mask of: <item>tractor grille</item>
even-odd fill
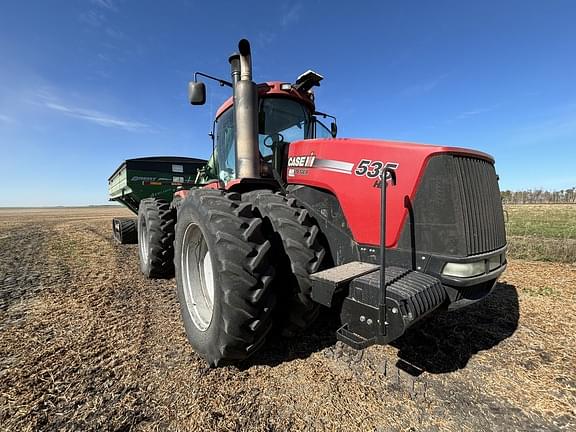
[[[494,166],[490,163],[484,160],[465,157],[453,157],[453,164],[457,180],[457,188],[462,208],[463,225],[467,249],[467,255],[473,255],[493,250],[503,246],[506,242],[503,216],[500,193]]]
[[[399,249],[431,253],[445,256],[464,257],[488,252],[505,246],[506,240],[503,213],[497,178],[493,163],[480,159],[446,154],[433,157],[429,162],[414,199],[408,207],[410,215],[403,229],[399,243]]]

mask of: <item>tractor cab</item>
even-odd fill
[[[336,136],[337,130],[334,116],[315,111],[314,96],[310,88],[310,82],[313,78],[316,86],[323,77],[309,70],[297,79],[295,84],[278,82],[263,83],[257,86],[258,100],[257,136],[260,165],[260,178],[274,178],[274,173],[281,175],[284,160],[287,156],[288,144],[297,141],[319,138],[332,138]],[[217,111],[212,134],[214,151],[205,170],[201,174],[199,184],[217,180],[226,184],[237,177],[237,167],[235,114],[233,98],[231,96]],[[328,117],[332,120],[329,128],[321,120]]]

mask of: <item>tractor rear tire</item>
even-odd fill
[[[113,236],[116,241],[121,244],[135,244],[138,242],[137,229],[137,219],[133,218],[113,218],[112,221]]]
[[[174,266],[173,262],[174,252],[174,230],[176,219],[176,212],[166,200],[155,198],[147,198],[140,202],[138,214],[138,236],[140,265],[142,273],[149,278],[171,278],[174,274]]]
[[[273,323],[272,315],[276,302],[276,296],[271,286],[274,275],[274,269],[271,260],[272,247],[262,228],[263,223],[253,210],[252,204],[242,201],[240,194],[206,189],[199,189],[191,191],[179,207],[175,239],[175,261],[177,289],[183,322],[189,341],[196,352],[212,366],[220,366],[243,360],[255,353],[264,343]]]
[[[279,260],[277,264],[278,279],[279,283],[287,284],[292,288],[288,291],[277,286],[276,290],[283,299],[282,303],[287,305],[279,317],[283,335],[290,337],[300,334],[315,321],[320,311],[320,305],[312,300],[311,295],[312,284],[309,276],[327,265],[326,250],[319,238],[320,232],[319,228],[306,209],[300,207],[294,198],[270,191],[260,190],[244,194],[243,199],[252,202],[257,209],[260,215],[273,231],[272,236]]]

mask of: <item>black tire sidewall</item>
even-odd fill
[[[139,207],[137,233],[138,231],[138,245],[139,261],[141,270],[143,274],[149,277],[150,273],[150,251],[148,251],[147,258],[145,261],[144,259],[142,251],[143,246],[140,241],[141,237],[145,237],[147,241],[147,245],[150,245],[150,238],[149,221],[147,209],[147,201],[142,201]]]
[[[142,273],[149,278],[165,278],[174,276],[173,256],[174,225],[176,221],[176,211],[169,208],[169,203],[163,199],[155,198],[148,198],[141,201],[138,214],[138,225],[137,229],[138,235],[140,266]],[[140,241],[140,235],[146,239],[148,251],[146,260],[144,260],[142,252],[143,246]]]
[[[137,233],[137,219],[129,218],[131,219],[121,219],[117,218],[113,220],[113,230],[115,239],[121,244],[133,244],[138,242]],[[118,224],[118,230],[116,230],[116,224]]]
[[[219,355],[217,351],[217,342],[221,332],[222,320],[222,282],[220,272],[220,259],[217,255],[217,249],[214,244],[214,237],[204,222],[201,214],[192,206],[183,206],[179,210],[175,236],[175,261],[177,288],[182,318],[188,338],[195,351],[205,357],[211,358]],[[202,233],[211,257],[214,285],[214,307],[211,321],[206,331],[201,331],[194,323],[186,305],[182,278],[181,257],[184,234],[190,224],[195,224]]]
[[[187,336],[194,349],[212,366],[221,366],[246,359],[255,353],[263,345],[272,326],[277,297],[273,285],[275,271],[271,257],[272,247],[263,229],[263,222],[255,213],[252,205],[242,201],[239,193],[198,188],[190,193],[179,209],[175,240],[175,261],[178,295]],[[203,237],[208,250],[211,255],[214,287],[214,306],[212,319],[207,329],[202,331],[195,326],[185,299],[181,258],[185,233],[190,224],[196,225]]]
[[[283,335],[293,337],[301,333],[315,321],[320,311],[320,305],[312,300],[311,293],[307,292],[311,287],[310,273],[319,270],[326,261],[326,248],[318,238],[318,233],[312,245],[308,245],[303,232],[294,235],[293,227],[283,227],[276,218],[287,217],[298,225],[298,231],[303,230],[309,232],[314,225],[319,231],[318,225],[308,213],[306,224],[297,221],[298,217],[292,214],[286,215],[282,212],[308,211],[292,197],[266,190],[262,190],[244,194],[243,199],[252,202],[260,213],[262,218],[268,223],[273,233],[279,237],[276,247],[281,249],[283,259],[280,268],[282,274],[282,281],[292,281],[294,289],[290,292],[278,290],[280,295],[284,295],[284,300],[288,306],[279,317],[281,322]],[[310,254],[317,259],[320,248],[322,257],[317,260],[317,269],[310,271],[311,262],[305,255]],[[275,203],[279,206],[268,211],[266,205],[271,203]],[[299,267],[305,271],[296,272],[296,267]],[[299,251],[293,250],[296,245]],[[278,207],[283,208],[280,212]]]

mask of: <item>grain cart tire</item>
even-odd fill
[[[183,198],[179,196],[175,196],[172,201],[171,206],[171,207],[177,212],[181,205],[183,201]]]
[[[272,248],[262,229],[263,221],[256,216],[250,203],[242,202],[239,194],[213,190],[192,190],[179,207],[175,241],[175,259],[177,290],[183,322],[189,341],[194,349],[199,354],[212,366],[220,366],[248,358],[262,346],[272,325],[272,313],[277,299],[270,285],[275,273],[271,261]]]
[[[121,244],[135,244],[138,242],[137,229],[137,218],[113,218],[112,221],[113,236],[116,241]]]
[[[156,198],[147,198],[140,202],[138,214],[138,236],[140,265],[142,273],[149,278],[168,278],[174,276],[174,267],[173,263],[174,251],[173,245],[174,237],[174,230],[176,219],[176,213],[165,200]]]
[[[306,209],[300,207],[295,199],[270,191],[261,190],[244,194],[243,199],[253,202],[263,220],[273,229],[273,242],[277,249],[278,263],[277,261],[278,285],[277,290],[280,296],[284,297],[282,303],[287,305],[283,311],[278,311],[282,334],[289,337],[299,334],[313,323],[319,314],[319,304],[311,300],[311,291],[312,287],[309,275],[323,268],[326,264],[326,249],[319,240],[320,230]],[[285,287],[292,287],[287,291]]]

